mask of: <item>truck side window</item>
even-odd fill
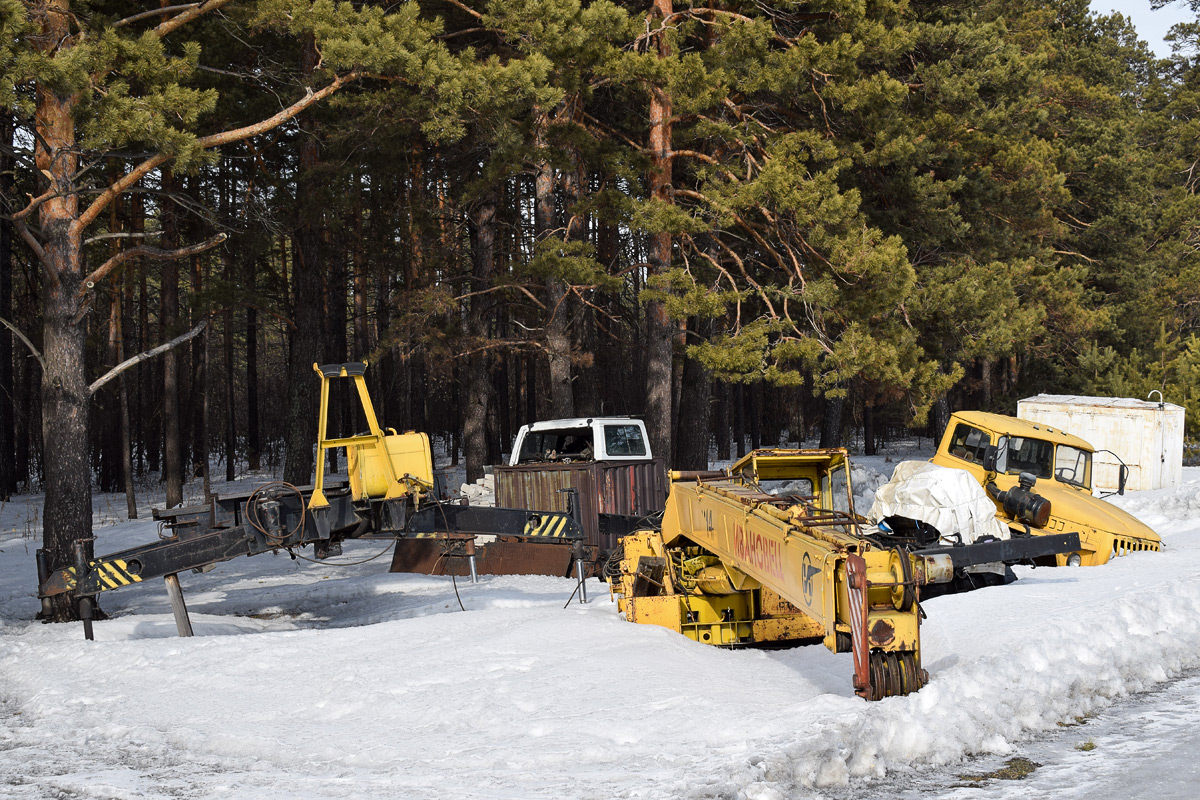
[[[605,446],[607,454],[611,456],[645,456],[647,452],[646,444],[642,436],[640,428],[636,425],[604,425]]]
[[[950,445],[950,454],[954,456],[972,463],[982,464],[984,451],[990,442],[990,436],[983,431],[963,423],[959,423],[956,427]]]

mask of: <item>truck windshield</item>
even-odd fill
[[[1054,447],[1052,443],[1038,439],[1011,436],[1001,440],[997,462],[997,470],[1009,474],[1031,473],[1038,478],[1050,478],[1054,455]]]
[[[1072,446],[1059,444],[1057,448],[1054,473],[1056,478],[1063,482],[1091,490],[1091,453]]]
[[[561,460],[565,459],[584,460],[592,456],[591,428],[573,428],[528,432],[522,442],[518,458],[518,463],[524,463]]]

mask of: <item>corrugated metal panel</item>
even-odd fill
[[[1184,408],[1168,403],[1162,404],[1127,398],[1103,398],[1051,395],[1039,395],[1018,402],[1018,417],[1050,426],[1083,438],[1098,450],[1112,450],[1131,468],[1127,488],[1131,490],[1177,487],[1182,481],[1182,461]],[[1093,465],[1093,486],[1098,490],[1115,491],[1117,487],[1119,463],[1107,453],[1096,453]]]
[[[578,491],[583,526],[588,543],[604,548],[613,546],[598,530],[598,514],[646,515],[664,509],[667,490],[665,464],[660,458],[649,462],[631,463],[594,462],[566,464],[549,464],[495,467],[496,503],[498,507],[553,511],[566,511],[567,501],[563,489],[574,488]]]

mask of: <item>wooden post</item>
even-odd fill
[[[179,636],[184,637],[190,637],[194,635],[180,584],[176,572],[165,576],[165,581]]]

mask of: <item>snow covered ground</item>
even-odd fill
[[[1200,468],[1188,468],[1179,490],[1137,493],[1117,501],[1161,533],[1168,551],[1130,555],[1098,569],[1019,569],[1017,584],[928,600],[922,636],[931,683],[918,694],[870,704],[852,696],[850,657],[815,647],[771,651],[710,649],[660,628],[626,624],[600,583],[590,583],[590,604],[566,604],[573,583],[549,577],[485,577],[474,585],[451,579],[386,573],[386,559],[347,568],[266,555],[226,562],[207,574],[181,576],[197,637],[178,639],[161,580],[105,594],[101,603],[111,619],[96,624],[96,642],[84,642],[81,626],[38,624],[34,551],[38,545],[41,497],[22,497],[0,508],[0,798],[737,798],[747,800],[863,796],[1017,797],[1066,792],[1072,796],[1172,797],[1172,775],[1193,779],[1194,721],[1200,690]],[[97,500],[97,552],[109,552],[155,539],[154,522],[121,520],[122,498],[100,496]],[[969,781],[1018,755],[1044,765],[1023,780]],[[866,458],[854,477],[860,490],[880,485],[892,465]],[[338,561],[358,560],[381,549],[380,542],[353,542]]]

